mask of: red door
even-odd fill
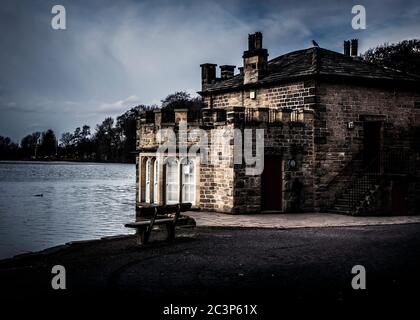
[[[277,156],[265,156],[264,163],[264,170],[261,176],[261,206],[262,210],[282,211],[282,162],[281,157]]]

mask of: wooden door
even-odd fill
[[[265,156],[264,163],[264,170],[261,177],[261,206],[262,210],[282,211],[282,181],[283,177],[282,168],[282,160],[280,156]]]

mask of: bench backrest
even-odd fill
[[[191,203],[179,203],[181,204],[167,205],[148,206],[140,207],[136,208],[136,216],[141,217],[153,217],[157,212],[157,215],[160,215],[176,213],[178,212],[178,205],[179,207],[179,212],[184,212],[190,210],[192,205]]]

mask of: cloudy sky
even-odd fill
[[[73,131],[75,127],[87,124],[93,126],[108,116],[115,116],[136,105],[157,103],[169,93],[180,90],[184,90],[193,93],[200,89],[200,63],[208,62],[241,66],[241,55],[247,44],[247,33],[262,31],[264,35],[264,47],[269,48],[270,59],[289,51],[310,47],[313,38],[323,47],[341,52],[343,39],[359,38],[361,51],[385,42],[395,42],[405,39],[420,37],[420,1],[396,1],[382,0],[357,2],[351,1],[255,1],[224,0],[204,1],[183,1],[97,0],[89,1],[67,0],[1,0],[0,12],[0,134],[18,141],[27,133],[53,128],[59,136],[63,131]],[[356,3],[365,5],[367,15],[367,30],[356,30],[351,29],[351,8]],[[51,8],[56,4],[64,5],[67,13],[67,30],[53,30],[51,26]]]

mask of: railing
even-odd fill
[[[274,123],[283,121],[282,120],[282,114],[281,110],[277,109],[274,109],[270,108],[269,111],[269,123]]]
[[[351,160],[341,169],[340,173],[331,178],[326,184],[326,188],[329,189],[334,188],[334,186],[338,184],[344,180],[348,180],[353,174],[358,172],[361,171],[361,167],[364,155],[363,150],[362,150],[357,153],[355,157]]]
[[[224,122],[229,120],[236,119],[235,121],[243,121],[246,123],[256,123],[260,122],[267,123],[292,122],[300,122],[304,121],[301,110],[265,108],[241,108],[242,110],[229,109],[219,108],[210,109],[206,108],[201,110],[188,110],[187,117],[188,122],[204,122],[208,121],[215,122]],[[161,123],[173,123],[175,120],[175,114],[173,110],[161,110]],[[153,111],[145,114],[146,120],[147,123],[152,123],[154,120],[154,116]]]
[[[375,184],[379,183],[380,175],[374,173],[372,174],[366,174],[358,175],[356,179],[354,179],[349,187],[348,192],[348,207],[351,212],[360,204],[364,197],[368,195],[369,191],[371,191]]]
[[[285,109],[263,108],[245,108],[245,121],[248,123],[259,122],[263,122],[274,123],[283,121],[284,122],[298,122],[302,121],[300,111],[302,110],[296,109]]]
[[[344,199],[347,200],[347,206],[350,211],[354,210],[357,206],[374,186],[376,184],[380,183],[381,179],[387,175],[400,174],[409,174],[411,169],[411,154],[409,148],[391,147],[386,147],[375,155],[362,151],[344,167],[340,174],[334,177],[327,186],[327,190],[332,191],[335,184],[342,183],[344,187],[340,190],[336,190],[334,198],[328,203],[328,207],[332,207],[337,199],[345,195]]]
[[[299,120],[299,111],[297,109],[293,109],[290,114],[290,121],[293,122],[298,122]]]
[[[407,174],[411,172],[411,162],[412,162],[410,149],[405,147],[388,147],[383,154],[382,161],[382,166],[384,173],[389,174]]]
[[[253,108],[246,108],[245,111],[245,121],[246,123],[250,123],[254,122],[258,120],[258,110]]]

